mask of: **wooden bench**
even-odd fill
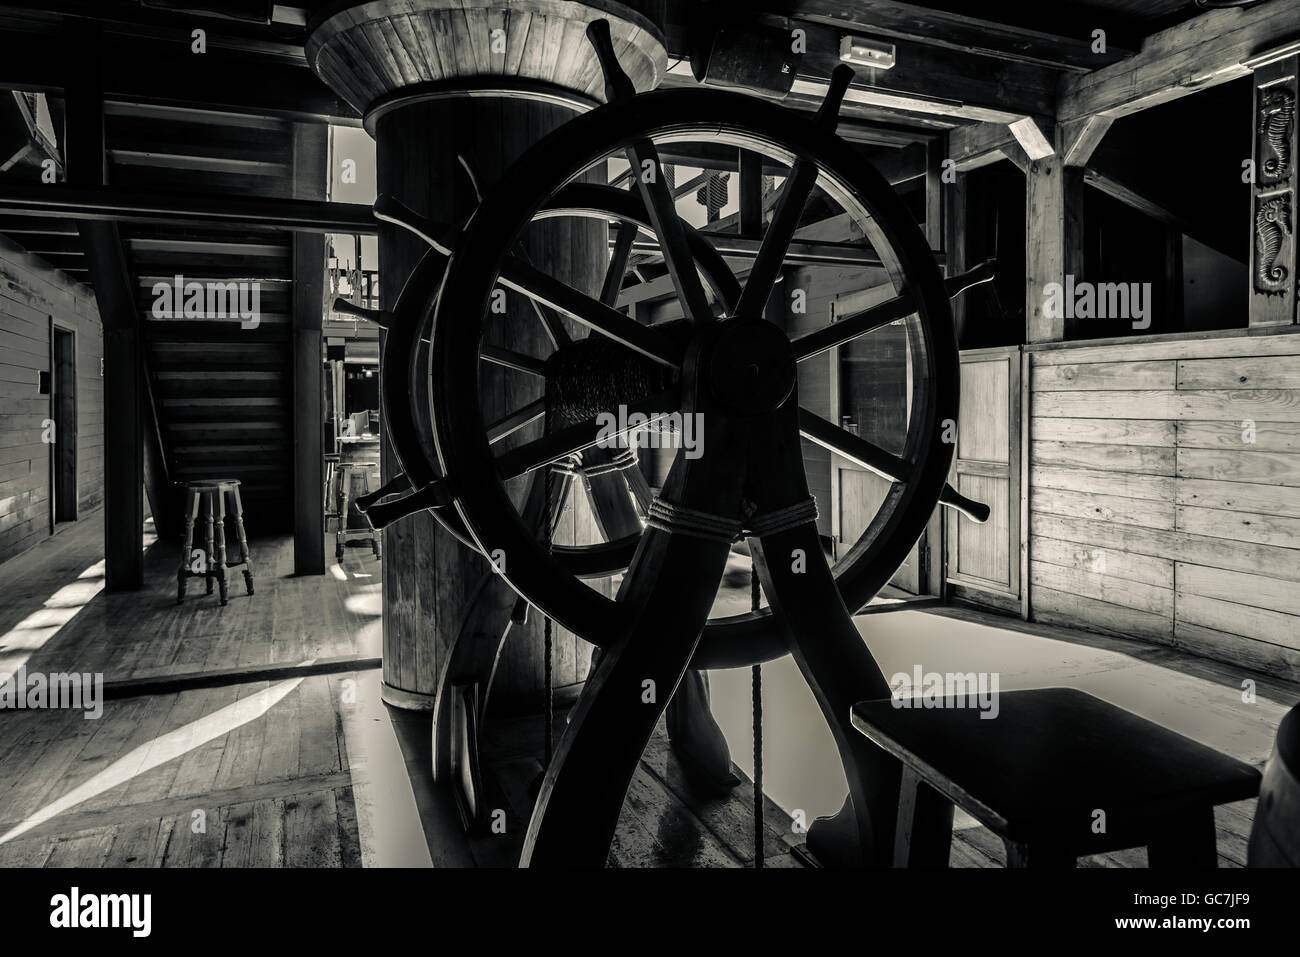
[[[947,867],[955,804],[1003,839],[1009,867],[1074,867],[1076,857],[1146,845],[1151,867],[1217,867],[1214,806],[1257,796],[1262,775],[1255,768],[1084,692],[1061,687],[1000,693],[996,718],[982,718],[974,697],[938,699],[948,706],[924,708],[918,698],[905,708],[895,698],[861,702],[853,707],[853,726],[904,764],[894,854],[895,867]]]

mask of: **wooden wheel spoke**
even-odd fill
[[[553,348],[557,349],[571,342],[572,339],[559,316],[550,308],[544,305],[536,299],[529,297],[530,304],[535,314],[551,342]],[[514,257],[525,266],[532,267],[532,262],[522,244],[518,243],[515,248]]]
[[[623,473],[627,486],[642,514],[648,516],[653,495],[649,483],[642,472],[639,463],[626,470]]]
[[[819,445],[893,482],[905,482],[913,475],[913,466],[910,462],[828,421],[801,407],[799,411],[799,427],[801,435]]]
[[[818,176],[817,165],[801,158],[796,161],[787,180],[743,291],[738,311],[742,315],[761,315],[787,255],[800,219]],[[835,129],[841,104],[854,75],[853,69],[841,64],[833,71],[826,96],[817,114],[817,122],[831,130]]]
[[[607,473],[590,477],[587,481],[586,490],[594,519],[605,541],[613,542],[635,534],[640,534],[643,529],[636,504],[631,495],[627,484],[619,473]]]
[[[761,315],[786,257],[806,204],[818,177],[818,170],[814,164],[798,160],[784,186],[770,225],[764,235],[741,297],[738,313],[742,315]]]
[[[600,300],[603,304],[612,308],[617,301],[627,269],[627,265],[638,230],[634,223],[622,222],[619,226],[614,249],[602,285]]]
[[[545,398],[543,397],[531,402],[487,427],[487,435],[490,444],[495,444],[516,431],[541,418],[545,415],[546,405]]]
[[[509,368],[539,376],[544,376],[545,362],[532,356],[496,346],[483,345],[480,350],[480,357],[486,361]]]
[[[553,346],[557,348],[572,341],[559,316],[551,309],[534,299],[530,299],[534,313],[542,324]]]
[[[892,482],[907,482],[915,471],[912,463],[845,430],[801,407],[799,411],[799,426],[801,435],[819,445]],[[950,484],[946,484],[940,496],[940,504],[957,511],[976,523],[986,522],[992,513],[990,507],[961,494]]]
[[[509,258],[501,271],[500,282],[543,306],[547,306],[653,360],[674,369],[680,368],[682,351],[660,333],[638,323],[601,302],[546,274],[517,258]]]
[[[667,266],[674,288],[688,319],[694,323],[708,323],[714,318],[688,245],[681,220],[676,211],[674,200],[664,179],[659,153],[651,141],[641,140],[628,147],[627,155]]]
[[[496,463],[501,480],[508,480],[592,446],[606,436],[601,436],[602,423],[593,417],[582,423],[552,432],[536,440],[524,444],[496,458]],[[627,405],[629,418],[635,413],[642,413],[652,421],[680,407],[680,391],[674,388]]]
[[[873,331],[883,326],[916,313],[917,307],[915,297],[905,289],[901,294],[826,327],[796,339],[792,345],[797,360],[807,359]],[[994,278],[994,262],[990,260],[944,282],[945,293],[951,299],[978,285],[989,282]]]
[[[891,323],[916,313],[915,298],[907,291],[900,295],[794,340],[792,346],[797,362],[807,359],[844,344]]]
[[[391,195],[384,194],[378,197],[373,205],[373,215],[379,220],[400,226],[418,237],[444,256],[450,256],[455,244],[453,231],[448,227],[444,226],[413,210]]]

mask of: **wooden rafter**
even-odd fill
[[[1233,242],[1234,237],[1230,234],[1224,236],[1220,230],[1204,228],[1165,205],[1152,199],[1126,183],[1115,173],[1089,167],[1084,170],[1084,183],[1163,224],[1170,227],[1239,262],[1244,262],[1244,250],[1241,244]]]
[[[1127,58],[1133,52],[1109,44],[1103,53],[1093,52],[1090,37],[1061,35],[1004,24],[979,16],[974,11],[957,13],[912,3],[879,0],[850,6],[840,0],[796,0],[792,3],[758,3],[757,8],[781,13],[799,21],[827,24],[871,34],[914,41],[948,49],[1060,69],[1083,72]]]
[[[1121,117],[1251,73],[1251,61],[1288,40],[1294,41],[1300,34],[1300,5],[1282,0],[1245,8],[1214,9],[1149,37],[1138,55],[1091,73],[1066,77],[1062,82],[1057,111],[1060,122],[1066,123],[1094,116]]]

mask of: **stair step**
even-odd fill
[[[162,423],[162,429],[172,442],[192,444],[228,441],[235,439],[265,439],[269,441],[288,436],[287,422],[181,422],[171,421]]]
[[[239,477],[244,474],[281,474],[284,470],[281,464],[247,464],[197,463],[193,464],[177,463],[172,472],[173,478],[200,478],[209,475],[216,478]]]
[[[236,320],[154,319],[148,309],[143,309],[145,337],[150,344],[171,343],[183,344],[212,343],[261,345],[287,343],[291,336],[291,325],[287,314],[262,313],[258,326],[244,330]]]
[[[289,458],[289,453],[286,447],[279,443],[259,443],[215,444],[209,445],[186,445],[173,447],[171,451],[177,462],[216,458],[234,458],[234,456],[256,454],[259,462],[267,460],[284,460]]]

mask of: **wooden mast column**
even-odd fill
[[[623,63],[640,90],[656,87],[667,64],[661,33],[663,0],[594,0],[583,4],[558,0],[512,0],[508,5],[482,0],[380,0],[330,6],[312,22],[307,48],[309,62],[320,77],[363,114],[377,145],[377,189],[439,223],[461,225],[477,204],[467,165],[481,190],[488,190],[509,164],[551,129],[603,101],[603,77],[584,32],[589,21],[608,19]],[[412,709],[432,709],[440,670],[468,612],[487,563],[445,532],[428,513],[420,513],[385,529],[383,576],[383,689],[387,703]],[[597,296],[608,259],[608,234],[604,224],[565,220],[535,224],[525,236],[522,249],[536,267]],[[544,683],[540,615],[531,615],[526,626],[516,624],[502,657],[492,689],[494,706],[534,708]],[[400,228],[381,223],[379,238],[381,305],[390,306],[427,246]],[[541,395],[541,380],[530,381],[494,366],[482,369],[485,418],[499,418]],[[551,340],[526,300],[507,292],[505,333],[497,344],[541,357],[551,351]],[[584,679],[587,659],[584,644],[557,628],[554,662],[556,686]],[[385,482],[400,469],[388,440],[384,442],[382,463]]]

